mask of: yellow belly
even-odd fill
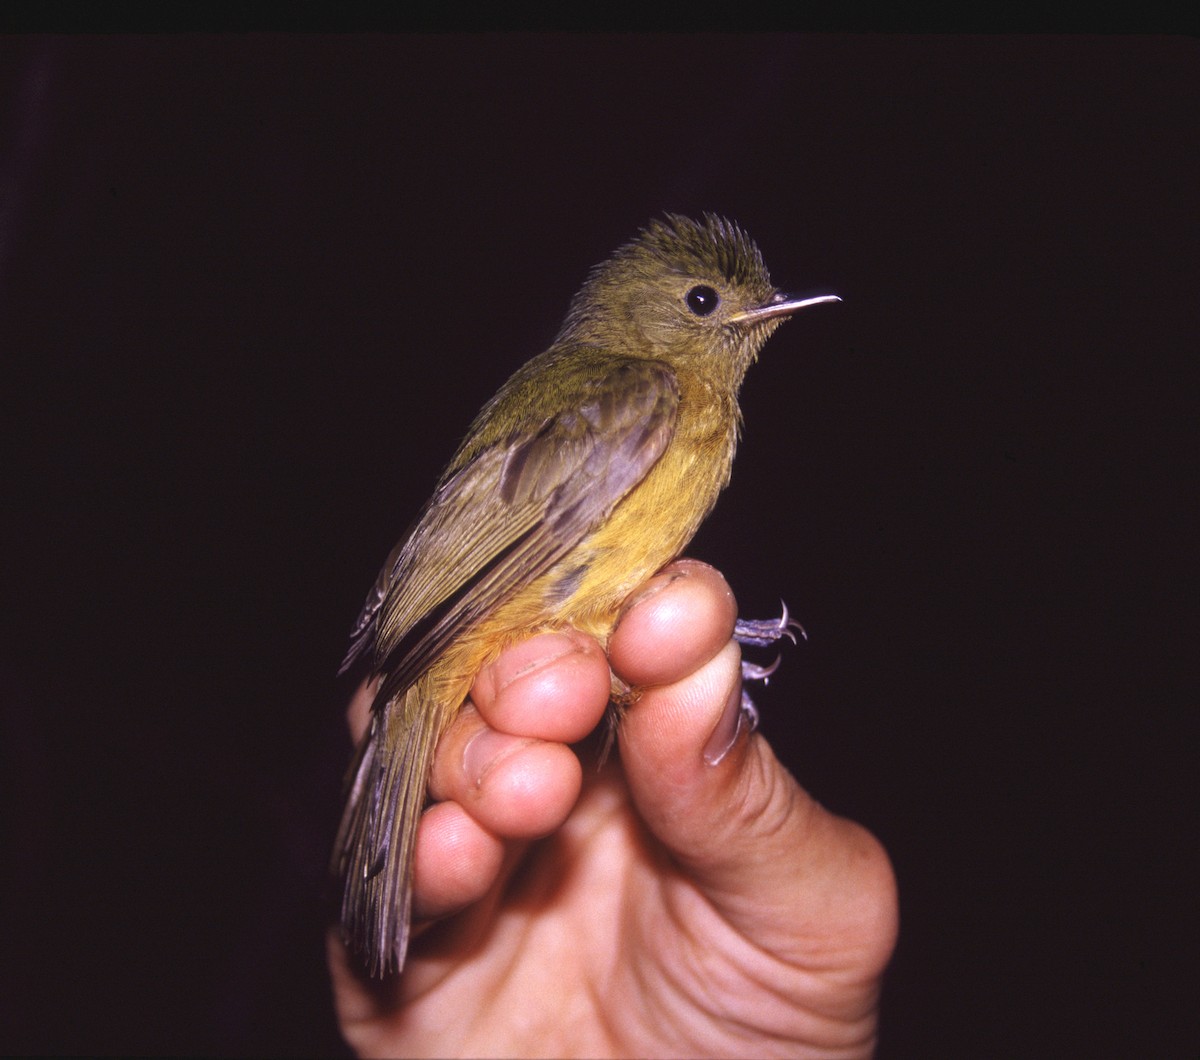
[[[509,645],[539,632],[573,626],[606,644],[624,602],[636,588],[682,552],[711,508],[728,477],[729,460],[709,447],[672,447],[639,485],[614,510],[608,521],[549,571],[541,575],[454,643],[434,668],[450,680],[444,690],[451,703],[461,687],[464,696],[476,672]]]

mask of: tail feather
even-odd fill
[[[343,877],[342,930],[345,941],[363,956],[372,975],[380,976],[403,968],[409,939],[414,851],[417,826],[425,801],[429,769],[440,728],[440,712],[422,703],[422,680],[372,714],[371,725],[351,767],[349,792],[335,846],[336,872]]]

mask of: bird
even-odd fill
[[[367,731],[347,772],[345,804],[330,866],[342,882],[341,935],[375,977],[403,971],[409,942],[415,838],[437,741],[467,697],[476,674],[507,646],[538,633],[574,627],[606,644],[630,592],[683,552],[730,479],[742,418],[737,398],[744,376],[771,334],[795,312],[838,296],[789,297],[772,284],[758,247],[739,225],[711,213],[696,219],[669,213],[657,218],[588,273],[551,345],[517,370],[479,413],[411,528],[389,555],[357,621],[341,673],[364,659],[375,688]],[[781,619],[739,623],[734,633],[745,643],[767,644],[791,634],[786,608]],[[762,677],[771,670],[747,665],[747,677]]]

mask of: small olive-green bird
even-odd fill
[[[531,635],[572,625],[606,644],[628,594],[684,550],[729,480],[741,421],[737,395],[747,369],[771,334],[792,312],[837,296],[790,299],[772,285],[758,249],[740,227],[709,214],[700,222],[670,214],[650,225],[589,274],[552,346],[519,369],[481,411],[410,532],[388,558],[357,623],[343,670],[364,654],[378,683],[369,729],[348,775],[348,796],[334,852],[334,869],[344,879],[342,921],[344,937],[377,976],[403,967],[408,943],[415,838],[436,742],[462,705],[479,670],[508,646]],[[755,644],[779,638],[788,623],[782,620]]]

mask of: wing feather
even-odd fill
[[[596,528],[660,458],[673,433],[679,397],[674,373],[663,363],[595,354],[566,383],[557,413],[534,418],[523,411],[533,406],[528,391],[534,380],[500,393],[490,410],[499,421],[514,423],[501,440],[475,450],[467,461],[445,477],[406,540],[389,557],[356,625],[356,639],[342,668],[373,646],[373,672],[386,674],[375,702],[379,706],[413,683],[446,649],[456,637],[556,563]]]

